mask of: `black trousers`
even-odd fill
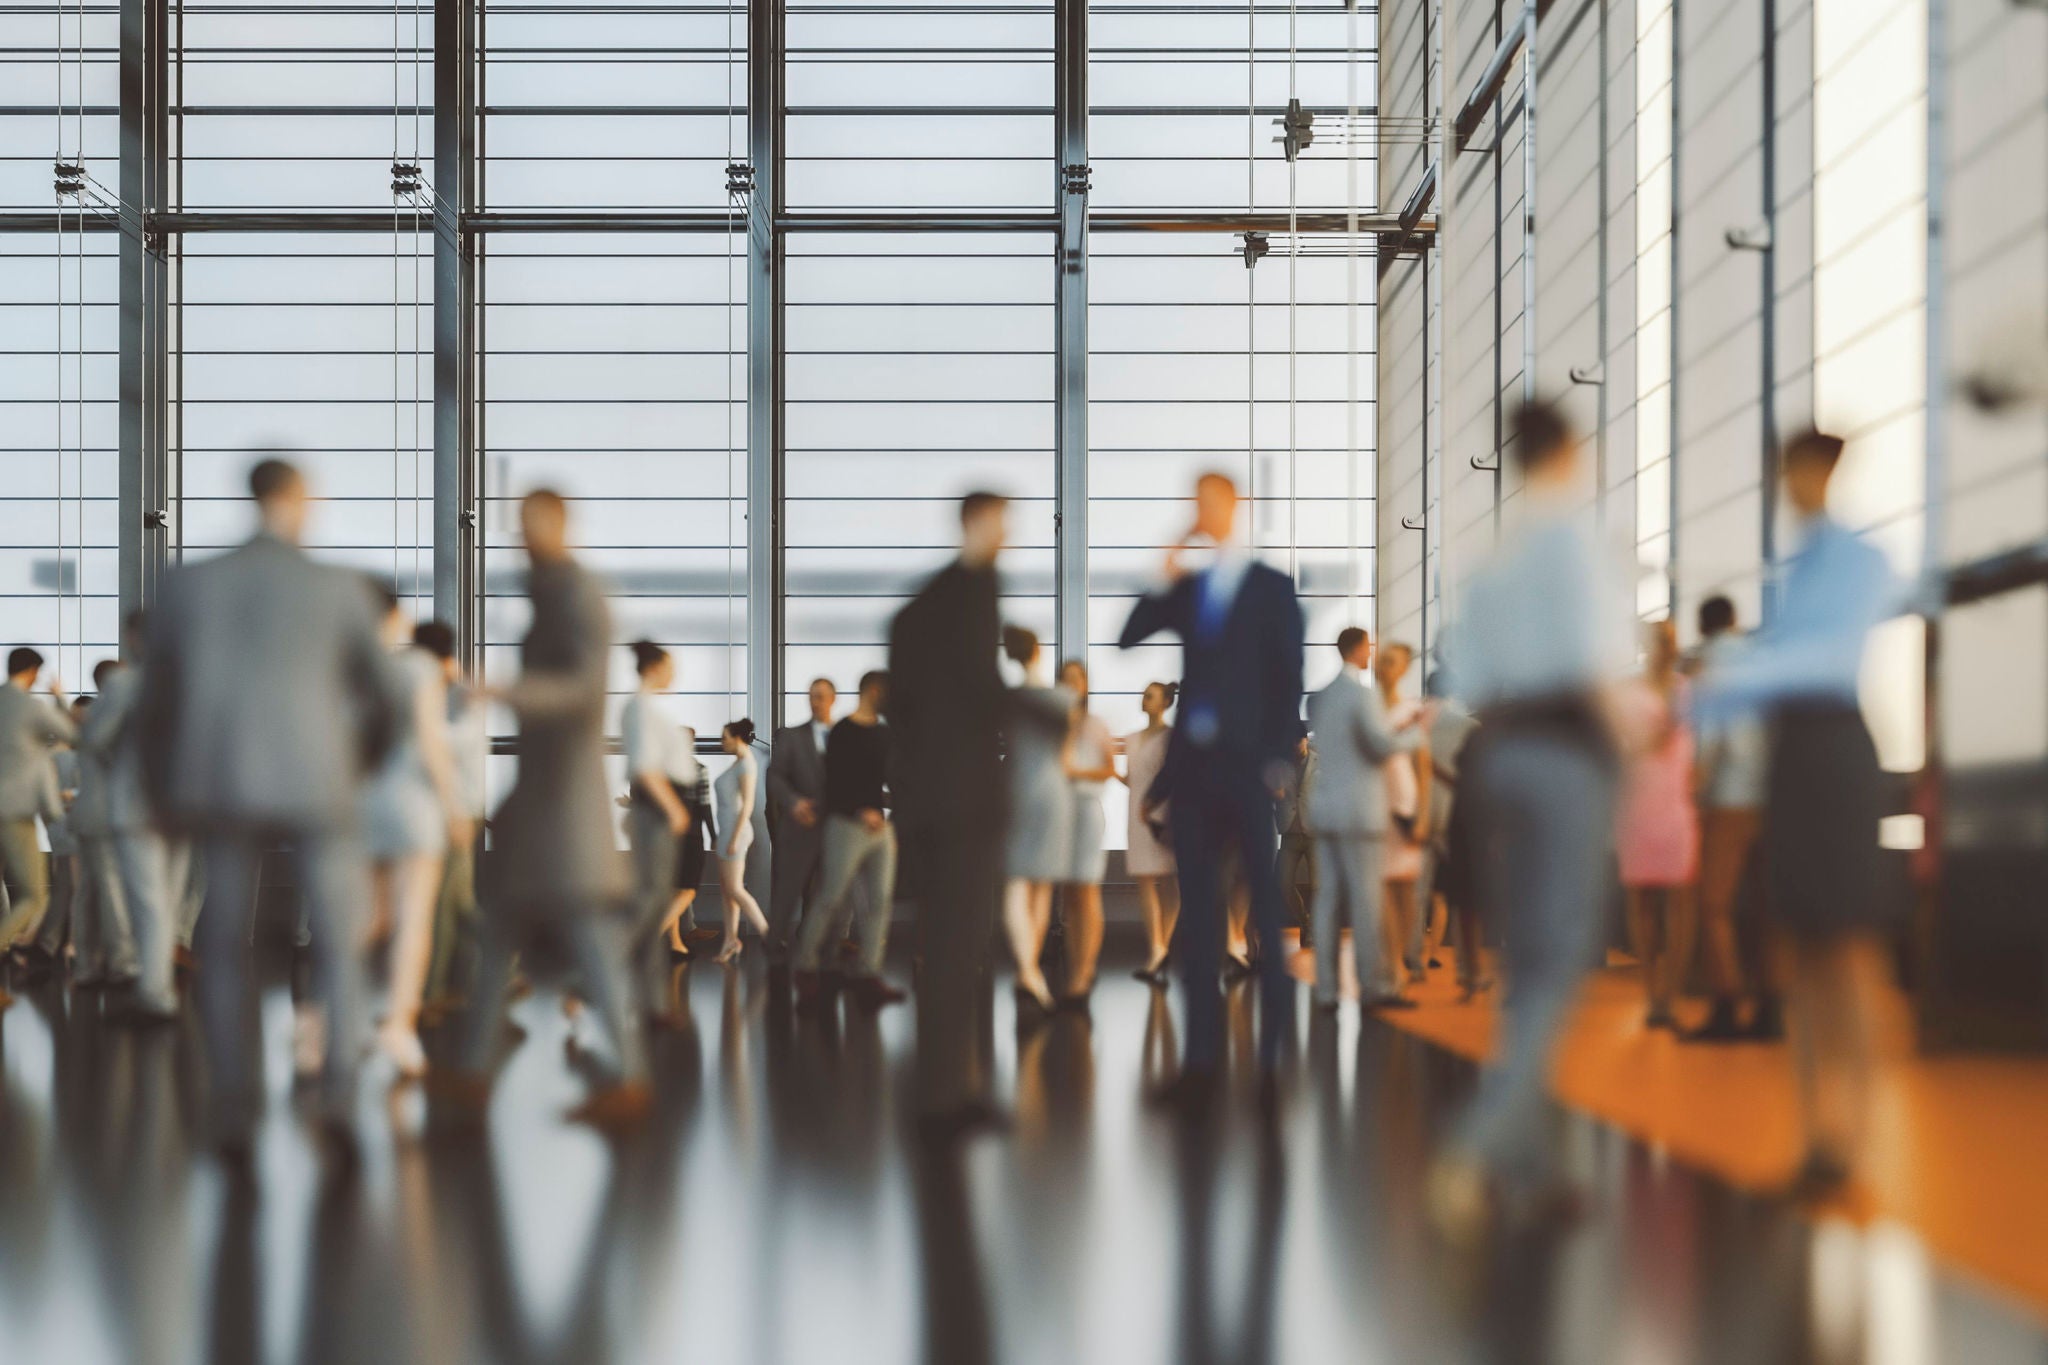
[[[1222,964],[1226,926],[1222,874],[1225,850],[1235,850],[1250,892],[1251,923],[1258,937],[1261,1009],[1260,1061],[1267,1066],[1279,1059],[1294,1029],[1293,984],[1281,945],[1281,895],[1275,871],[1275,802],[1255,772],[1221,760],[1208,763],[1191,762],[1172,779],[1170,817],[1181,890],[1181,912],[1176,937],[1186,1002],[1185,1068],[1194,1071],[1213,1069],[1222,1061],[1223,1027],[1218,980]]]
[[[906,869],[914,869],[917,939],[922,961],[916,982],[918,1094],[921,1111],[941,1114],[968,1103],[988,1101],[992,1070],[992,1022],[986,1018],[992,1006],[992,942],[1000,910],[1003,838],[1000,830],[957,826],[924,826],[903,831]]]

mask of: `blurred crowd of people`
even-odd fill
[[[1148,985],[1182,985],[1183,1057],[1159,1102],[1191,1114],[1211,1104],[1224,1046],[1219,983],[1256,979],[1268,1092],[1295,1034],[1293,939],[1313,953],[1312,1009],[1413,1010],[1413,985],[1450,956],[1465,998],[1504,978],[1498,1054],[1435,1169],[1431,1206],[1449,1231],[1567,1199],[1542,1123],[1548,1063],[1585,975],[1601,959],[1615,900],[1647,989],[1645,1025],[1703,1045],[1790,1037],[1807,1110],[1802,1189],[1833,1189],[1855,1171],[1870,1091],[1866,986],[1889,912],[1876,840],[1883,790],[1855,694],[1865,637],[1896,599],[1883,557],[1826,516],[1839,440],[1806,432],[1784,449],[1784,487],[1804,526],[1762,631],[1744,635],[1729,598],[1704,601],[1689,655],[1669,620],[1636,625],[1628,584],[1585,516],[1581,439],[1550,406],[1517,412],[1509,454],[1523,481],[1520,517],[1464,586],[1421,698],[1417,651],[1350,625],[1335,636],[1335,678],[1308,693],[1304,615],[1292,581],[1245,545],[1238,488],[1219,473],[1198,481],[1191,526],[1129,616],[1120,644],[1178,638],[1181,673],[1143,688],[1144,727],[1118,739],[1091,706],[1088,662],[1052,663],[1034,632],[1000,619],[1007,500],[989,492],[962,499],[960,552],[893,621],[886,667],[863,674],[847,711],[831,678],[810,682],[807,718],[763,740],[748,717],[723,725],[714,780],[696,733],[669,712],[678,662],[650,640],[630,645],[637,686],[619,718],[627,782],[607,774],[607,680],[615,647],[604,586],[571,552],[570,504],[542,490],[520,504],[532,617],[511,682],[470,680],[448,623],[410,620],[398,595],[302,550],[312,491],[292,464],[265,458],[249,477],[260,528],[241,549],[180,570],[75,702],[32,648],[14,649],[0,696],[0,865],[10,897],[0,936],[14,982],[57,973],[114,1019],[146,1027],[177,1018],[187,969],[206,1045],[213,1142],[245,1160],[263,1098],[251,955],[265,858],[291,850],[302,964],[293,1050],[337,1147],[347,1148],[355,1074],[367,1054],[430,1086],[456,1120],[481,1117],[506,1034],[506,996],[553,973],[599,1083],[573,1116],[608,1129],[635,1125],[651,1103],[644,1030],[676,1020],[674,963],[698,954],[732,967],[753,940],[796,1011],[888,1007],[911,994],[886,975],[899,873],[914,905],[919,1106],[932,1133],[952,1136],[1003,1125],[984,1028],[999,940],[1011,957],[1019,1029],[1089,1005],[1103,945],[1108,791],[1122,784]],[[517,722],[516,778],[485,821],[489,708]],[[695,904],[709,861],[723,913],[700,928]],[[1709,996],[1693,1028],[1680,1018],[1698,960]],[[365,962],[384,959],[379,1018],[368,1024]]]

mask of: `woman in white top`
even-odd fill
[[[1128,789],[1128,823],[1126,868],[1136,885],[1148,938],[1147,964],[1133,973],[1136,978],[1161,988],[1169,982],[1164,969],[1178,909],[1177,901],[1170,908],[1162,892],[1164,883],[1175,874],[1173,852],[1160,833],[1164,828],[1162,804],[1151,797],[1151,789],[1162,768],[1172,728],[1164,718],[1178,697],[1178,684],[1154,681],[1145,688],[1140,704],[1148,725],[1121,741],[1126,769],[1121,779]]]
[[[1062,766],[1072,792],[1073,828],[1063,902],[1063,919],[1070,976],[1065,1002],[1079,1005],[1092,989],[1104,931],[1101,885],[1106,870],[1105,823],[1102,794],[1105,783],[1115,777],[1114,742],[1104,721],[1088,711],[1089,675],[1085,662],[1074,658],[1061,665],[1060,684],[1076,698],[1075,711],[1062,754]]]
[[[694,888],[677,890],[683,836],[692,832],[693,818],[688,801],[700,778],[693,731],[677,724],[667,712],[662,695],[674,687],[677,666],[667,651],[645,639],[632,644],[640,686],[624,708],[621,726],[631,784],[627,823],[635,870],[636,936],[660,936],[680,921],[696,894]],[[686,956],[688,950],[672,940],[671,946]]]
[[[432,953],[435,909],[448,849],[468,842],[468,818],[460,803],[446,721],[446,685],[440,663],[425,650],[407,645],[393,659],[410,718],[406,734],[362,791],[362,825],[371,863],[373,924],[391,926],[389,1004],[376,1041],[403,1077],[415,1078],[425,1073],[428,1062],[416,1030]],[[389,648],[410,640],[411,630],[396,594],[386,590],[384,636]]]
[[[767,919],[744,883],[748,851],[754,838],[753,820],[758,804],[759,781],[758,766],[751,747],[756,733],[752,720],[742,719],[726,724],[721,735],[722,748],[735,759],[713,784],[717,828],[720,886],[724,907],[724,935],[716,961],[722,965],[733,962],[741,953],[740,920],[743,913],[758,936],[767,934]]]

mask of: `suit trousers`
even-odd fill
[[[212,1078],[211,1121],[217,1138],[246,1138],[254,1125],[262,1096],[257,1002],[252,989],[251,930],[256,909],[259,857],[278,838],[291,844],[296,855],[303,915],[310,926],[314,997],[327,1013],[326,1050],[320,1096],[329,1117],[344,1118],[353,1099],[356,1068],[362,1049],[361,983],[357,947],[358,920],[368,902],[367,860],[353,831],[326,829],[271,832],[245,829],[205,837],[206,902],[197,933],[199,1015]]]
[[[465,1026],[461,1056],[464,1068],[480,1073],[490,1065],[501,1030],[503,1006],[514,957],[523,950],[554,945],[567,951],[579,992],[605,1022],[615,1046],[618,1080],[644,1082],[647,1070],[643,1039],[632,1011],[628,969],[629,915],[623,906],[604,904],[591,906],[529,900],[509,900],[485,906],[476,985]]]
[[[1317,839],[1307,834],[1283,834],[1280,840],[1277,874],[1280,891],[1284,902],[1298,924],[1308,927],[1311,923],[1312,901],[1319,885],[1319,865],[1317,859]],[[1301,888],[1304,881],[1310,885],[1306,894]]]
[[[992,942],[1000,912],[1004,843],[1000,831],[935,826],[906,832],[905,843],[916,872],[917,940],[922,963],[916,980],[918,1105],[925,1114],[942,1114],[989,1098],[994,1059],[987,1054],[992,1032],[982,1026],[992,1004]]]
[[[53,851],[50,856],[51,872],[51,889],[48,907],[34,937],[35,945],[44,955],[54,958],[62,952],[67,937],[72,931],[72,920],[76,913],[79,896],[79,861],[76,852],[58,853]]]
[[[476,878],[476,847],[451,847],[445,860],[436,902],[432,951],[424,998],[431,1001],[447,998],[458,981],[473,987],[477,915]]]
[[[768,919],[769,923],[768,942],[770,953],[778,957],[788,954],[797,928],[800,906],[806,915],[816,912],[819,905],[819,882],[823,859],[824,837],[822,826],[806,829],[790,818],[780,822],[774,841]]]
[[[1453,1145],[1509,1181],[1539,1183],[1550,1178],[1553,1157],[1545,1128],[1546,1083],[1553,1046],[1585,976],[1595,961],[1601,937],[1615,788],[1611,766],[1585,741],[1541,732],[1497,734],[1466,768],[1461,800],[1476,802],[1475,878],[1481,913],[1500,933],[1507,980],[1495,1062],[1482,1073],[1477,1093],[1453,1134]]]
[[[856,928],[860,947],[859,970],[865,976],[879,976],[883,968],[896,875],[897,844],[895,827],[886,822],[880,830],[870,831],[855,817],[833,814],[826,818],[822,872],[816,911],[807,915],[798,935],[795,967],[808,971],[819,971],[826,945],[841,938],[854,909],[852,895],[857,879],[865,890]]]
[[[47,858],[39,844],[36,818],[32,817],[0,821],[0,875],[4,875],[10,896],[8,911],[0,920],[0,951],[25,945],[39,926],[48,905],[49,890]]]
[[[76,979],[91,981],[128,981],[137,975],[136,945],[126,907],[111,835],[82,835],[78,836],[80,869],[80,895],[73,912]]]
[[[1315,945],[1315,997],[1322,1002],[1338,998],[1340,930],[1348,913],[1358,980],[1362,995],[1368,1000],[1387,989],[1380,976],[1379,943],[1383,893],[1384,835],[1361,833],[1317,834],[1316,839],[1318,877],[1312,914]]]
[[[1225,925],[1222,864],[1225,848],[1236,850],[1249,885],[1251,921],[1260,941],[1261,1063],[1270,1065],[1279,1059],[1294,1031],[1293,992],[1281,939],[1281,899],[1275,869],[1276,838],[1273,801],[1254,773],[1228,771],[1193,760],[1174,780],[1170,817],[1183,904],[1177,934],[1186,1002],[1186,1070],[1209,1071],[1221,1064],[1223,1029],[1218,980],[1224,951]]]
[[[681,861],[681,844],[662,810],[638,799],[630,806],[626,823],[632,858],[635,890],[628,953],[636,967],[635,984],[641,1009],[652,1012],[665,1001],[668,949],[665,943],[655,941],[662,919],[678,893],[676,884]]]
[[[168,1014],[178,1007],[174,981],[174,941],[185,888],[189,880],[189,845],[147,827],[117,830],[110,839],[120,879],[125,914],[134,939],[137,1003],[144,1009]]]

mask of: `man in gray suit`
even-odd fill
[[[211,1064],[213,1134],[225,1156],[246,1160],[262,1090],[249,1005],[249,946],[259,853],[282,841],[294,847],[299,885],[311,925],[316,990],[326,1012],[324,1087],[328,1133],[341,1139],[361,1045],[354,918],[368,902],[366,866],[355,829],[359,787],[391,746],[402,712],[380,642],[370,594],[358,574],[312,561],[299,546],[311,505],[306,481],[292,465],[273,458],[260,460],[249,477],[261,524],[251,541],[224,556],[184,569],[170,579],[148,626],[148,678],[136,704],[148,803],[170,830],[197,838],[207,867],[205,910],[198,925],[199,1013]]]
[[[120,900],[134,944],[136,975],[130,1007],[119,1018],[141,1025],[175,1020],[178,1006],[173,977],[175,921],[189,873],[187,844],[166,837],[145,790],[137,704],[143,692],[143,616],[138,611],[124,623],[131,662],[110,672],[80,734],[80,748],[94,759],[104,777],[104,822],[120,884]]]
[[[52,747],[73,740],[75,727],[61,708],[65,705],[60,682],[50,680],[50,695],[56,704],[32,695],[44,662],[43,655],[29,647],[16,647],[7,657],[8,682],[0,688],[0,872],[5,874],[10,906],[0,918],[0,952],[21,952],[41,924],[49,899],[49,867],[36,832],[37,820],[45,811]],[[0,1009],[12,1000],[0,989]]]
[[[767,778],[768,795],[766,807],[774,842],[774,866],[771,881],[769,948],[772,965],[786,969],[790,941],[797,924],[799,905],[813,910],[823,846],[825,759],[837,689],[830,679],[819,677],[809,685],[808,700],[811,716],[805,724],[785,727],[776,733]]]
[[[1382,766],[1391,756],[1417,748],[1425,731],[1417,724],[1390,730],[1379,694],[1367,672],[1373,648],[1368,632],[1351,626],[1340,633],[1336,645],[1344,666],[1336,678],[1308,700],[1308,719],[1318,760],[1316,780],[1305,801],[1305,824],[1315,839],[1318,874],[1313,909],[1316,972],[1315,1007],[1334,1011],[1338,1001],[1338,951],[1342,910],[1349,910],[1357,973],[1364,1006],[1370,1009],[1409,1007],[1413,1003],[1388,990],[1378,964],[1384,843],[1390,824]]]

